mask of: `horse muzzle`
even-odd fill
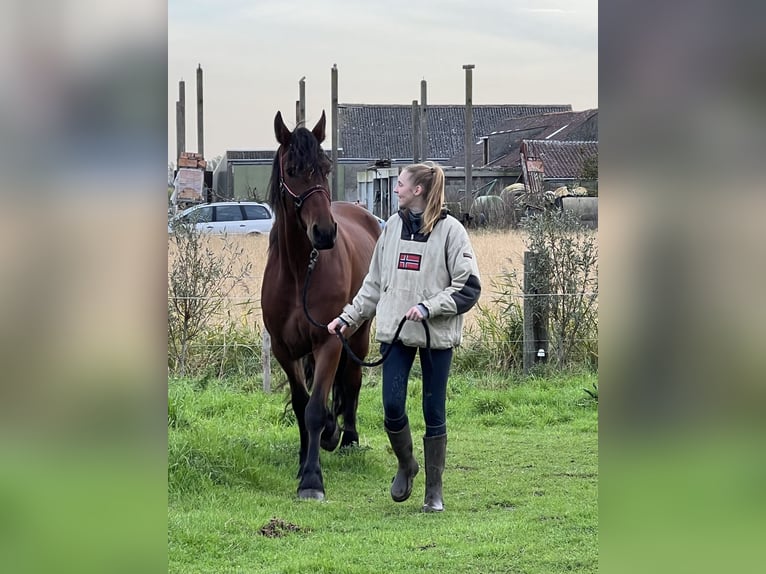
[[[335,222],[331,228],[321,228],[315,224],[311,226],[309,236],[312,245],[315,249],[320,250],[332,249],[334,247],[337,235],[337,223]]]

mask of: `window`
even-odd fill
[[[243,218],[239,205],[228,205],[224,206],[216,206],[216,221],[220,222],[241,221]]]
[[[258,220],[271,219],[271,216],[268,210],[264,206],[258,205],[244,205],[246,219],[251,220]]]
[[[192,211],[184,216],[182,219],[184,223],[206,223],[212,221],[212,207],[202,207]]]

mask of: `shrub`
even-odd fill
[[[458,371],[508,372],[521,367],[523,358],[523,315],[521,305],[517,294],[520,290],[515,272],[506,272],[492,282],[493,296],[489,306],[478,304],[475,313],[476,327],[467,329],[464,345],[459,348],[455,356],[455,366]]]
[[[549,294],[539,299],[545,308],[544,312],[547,316],[550,352],[558,369],[577,364],[585,364],[596,368],[598,359],[597,346],[598,320],[597,313],[598,275],[598,258],[597,239],[595,233],[582,225],[575,214],[566,211],[562,212],[549,212],[531,217],[523,224],[527,235],[527,248],[535,255],[536,269],[530,280],[533,292]]]
[[[204,355],[211,348],[196,344],[196,352],[191,349],[216,321],[222,318],[226,299],[238,286],[247,287],[243,280],[250,272],[251,265],[249,261],[242,262],[243,248],[237,248],[224,236],[222,255],[214,253],[210,247],[211,237],[202,235],[192,224],[175,223],[169,238],[169,251],[173,251],[170,263],[168,282],[168,361],[170,370],[183,376],[190,373],[190,368],[210,364],[210,357]],[[202,355],[193,355],[202,349]]]

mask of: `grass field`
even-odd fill
[[[323,503],[296,499],[298,432],[283,393],[263,394],[251,380],[201,382],[186,380],[169,381],[168,474],[169,496],[168,527],[169,572],[375,573],[425,572],[434,573],[523,573],[596,572],[598,562],[597,463],[597,403],[582,390],[598,382],[595,375],[571,375],[558,378],[517,380],[460,375],[451,377],[448,398],[448,453],[444,481],[445,513],[422,514],[424,471],[417,476],[412,498],[404,503],[393,503],[387,493],[396,465],[382,427],[382,407],[379,382],[374,373],[366,377],[359,407],[360,447],[341,452],[321,452],[327,499]],[[407,401],[418,460],[422,463],[420,384],[413,377]]]

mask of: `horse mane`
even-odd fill
[[[332,168],[332,163],[311,131],[304,127],[298,127],[292,134],[283,162],[283,168],[296,176],[303,176],[307,177],[319,171],[323,177],[328,176]],[[284,208],[280,186],[280,164],[279,157],[283,147],[281,144],[275,155],[272,165],[272,171],[269,186],[269,201],[277,219],[281,217]]]

